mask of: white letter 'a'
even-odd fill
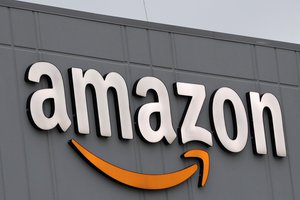
[[[164,137],[170,145],[176,137],[176,134],[173,128],[171,118],[169,98],[167,90],[164,84],[158,79],[154,77],[144,77],[138,81],[136,88],[136,94],[140,96],[146,97],[147,92],[150,90],[154,90],[157,94],[158,102],[154,102],[146,104],[141,107],[138,112],[138,124],[140,131],[146,141],[153,143],[159,142]],[[155,131],[151,128],[150,121],[150,116],[154,113],[160,113],[160,120],[161,120],[159,129]]]
[[[43,130],[50,130],[58,125],[64,132],[68,129],[71,124],[71,122],[68,116],[66,108],[65,95],[63,81],[62,77],[59,71],[55,66],[50,63],[46,62],[37,62],[31,66],[28,72],[28,80],[34,82],[38,83],[42,75],[48,76],[51,82],[52,88],[42,89],[34,92],[30,99],[30,114],[34,123],[38,127]],[[49,118],[45,116],[43,109],[43,103],[48,99],[53,99],[54,103],[54,110],[53,115]]]
[[[201,127],[195,126],[206,96],[205,89],[206,88],[202,85],[186,83],[178,82],[176,84],[176,91],[179,95],[192,97],[188,108],[182,124],[181,131],[182,143],[184,144],[191,141],[200,141],[212,146],[212,138],[211,133],[207,130]]]

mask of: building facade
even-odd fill
[[[131,199],[174,199],[300,199],[300,160],[299,156],[300,128],[300,96],[299,85],[300,45],[171,26],[100,15],[13,1],[1,1],[0,6],[0,60],[2,70],[0,84],[1,131],[0,136],[0,199]],[[183,169],[195,163],[195,159],[184,159],[180,157],[184,152],[197,149],[206,151],[209,155],[210,161],[208,178],[204,187],[198,187],[199,172],[175,187],[155,191],[129,187],[112,179],[90,166],[69,144],[73,138],[91,152],[106,161],[123,169],[144,174],[165,174]],[[80,106],[76,107],[73,68],[80,69],[84,72],[93,69],[103,76],[115,71],[124,81],[127,87],[128,103],[130,114],[129,123],[122,122],[119,103],[127,97],[117,96],[114,90],[108,90],[107,95],[110,118],[111,136],[105,135],[97,121],[101,113],[96,113],[97,105],[94,100],[95,92],[90,86],[86,91],[89,129],[84,135],[78,122]],[[50,63],[58,69],[64,93],[59,97],[70,121],[65,130],[59,124],[52,128],[40,127],[30,106],[35,107],[32,98],[35,92],[55,87],[54,79],[49,78],[42,67],[41,77],[35,84],[29,76],[33,64],[39,62]],[[272,143],[276,131],[274,118],[279,115],[270,117],[267,111],[263,113],[267,154],[258,153],[253,126],[253,117],[247,96],[248,92],[256,92],[262,96],[268,92],[278,100],[281,110],[283,127],[286,156],[276,156],[276,145]],[[174,87],[177,83],[186,83],[202,86],[205,90],[205,99],[202,91],[203,104],[195,125],[207,131],[211,137],[211,144],[196,139],[184,142],[182,127],[189,108],[192,104],[191,95],[179,95],[178,88]],[[159,131],[169,118],[176,137],[168,140],[167,133],[160,139],[147,138],[141,128],[147,121],[139,121],[138,117],[144,105],[163,101],[169,102],[169,107],[160,108],[171,115],[163,115],[159,110],[150,115],[150,124],[154,132]],[[228,88],[238,96],[245,110],[247,125],[237,129],[241,120],[232,102],[224,100],[224,116],[214,118],[213,112],[214,94],[222,88]],[[246,133],[246,143],[236,152],[227,147],[215,127],[219,120],[224,120],[229,140],[236,140],[241,132]],[[144,77],[154,77],[169,99],[161,98],[155,85],[144,84],[145,95],[137,94],[137,86]],[[51,96],[42,104],[45,115],[49,119],[55,115],[59,107]],[[132,133],[128,139],[122,131],[124,127],[131,127]],[[201,105],[201,99],[195,102]],[[98,99],[101,105],[101,94]]]

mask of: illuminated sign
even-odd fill
[[[210,113],[212,121],[212,126],[221,145],[230,152],[239,152],[243,150],[248,138],[248,117],[250,118],[250,125],[254,132],[254,149],[257,154],[267,154],[263,116],[263,112],[267,110],[272,123],[272,129],[271,133],[274,140],[275,156],[286,157],[286,150],[281,110],[278,100],[272,93],[266,93],[260,96],[257,92],[247,92],[247,100],[249,104],[250,113],[247,117],[245,108],[238,94],[229,87],[221,87],[211,97]],[[132,117],[129,106],[129,94],[126,82],[121,75],[115,72],[108,73],[105,77],[92,68],[84,72],[79,68],[70,68],[70,78],[76,117],[76,131],[80,134],[90,134],[86,97],[86,88],[89,84],[95,90],[96,110],[100,135],[104,137],[111,137],[111,130],[107,93],[109,88],[114,88],[116,95],[122,139],[133,139]],[[43,130],[49,130],[57,127],[66,132],[71,125],[71,121],[67,113],[64,86],[64,81],[59,70],[53,64],[45,62],[37,62],[30,67],[26,75],[27,81],[38,83],[42,76],[47,76],[52,87],[35,91],[29,98],[29,114],[35,126]],[[136,82],[136,87],[133,88],[133,94],[142,97],[146,97],[149,90],[156,91],[157,101],[142,105],[136,112],[137,120],[137,130],[146,142],[155,143],[164,140],[171,144],[177,136],[172,124],[169,95],[166,87],[162,81],[154,77],[146,76]],[[196,172],[198,167],[193,165],[185,169],[167,174],[157,175],[141,174],[125,170],[111,164],[94,155],[74,140],[70,140],[71,145],[92,164],[107,175],[120,182],[134,187],[146,189],[162,189],[174,186],[184,181]],[[205,85],[177,82],[174,88],[176,95],[190,98],[190,102],[183,118],[183,122],[180,128],[181,140],[183,144],[193,141],[199,141],[211,146],[213,145],[211,132],[202,127],[196,126],[196,122],[201,111],[206,96]],[[206,152],[199,150],[184,153],[185,157],[193,157],[200,158],[202,165],[202,176],[201,185],[205,184],[209,169],[209,157]],[[231,105],[237,135],[233,138],[228,137],[224,116],[224,105],[226,101]],[[43,109],[43,103],[51,98],[53,104],[53,112],[50,118],[46,116]],[[160,121],[159,127],[154,130],[150,123],[150,116],[154,113],[158,113]]]

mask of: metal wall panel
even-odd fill
[[[281,83],[284,83],[298,86],[299,82],[298,78],[298,74],[297,59],[296,54],[294,51],[280,50],[280,49],[276,51],[277,53],[278,62],[279,72],[279,79]]]
[[[22,111],[19,101],[20,95],[16,79],[17,79],[17,72],[15,62],[14,51],[9,47],[1,47],[0,50],[1,68],[4,72],[1,75],[0,89],[1,93],[0,103],[1,107],[1,137],[0,142],[2,171],[4,184],[4,191],[5,199],[30,199],[29,178],[27,162],[29,162],[26,155],[27,153],[24,142],[24,132],[21,121]]]
[[[8,9],[5,7],[1,7],[0,10],[0,24],[2,28],[1,27],[0,36],[0,43],[9,44],[11,43],[10,28],[10,23]]]
[[[298,123],[300,119],[299,101],[300,96],[299,85],[299,50],[292,45],[282,44],[282,48],[269,45],[257,45],[250,39],[244,41],[235,41],[234,36],[232,40],[218,38],[213,34],[203,35],[188,29],[181,29],[180,33],[163,25],[152,28],[135,21],[117,19],[113,22],[84,18],[86,14],[78,12],[72,15],[63,10],[59,14],[44,10],[7,6],[0,6],[0,26],[6,28],[0,30],[0,66],[3,71],[0,75],[0,121],[1,125],[0,140],[0,199],[141,199],[189,199],[299,199],[300,175],[298,171],[300,166]],[[209,130],[213,136],[213,146],[209,148],[201,142],[193,142],[181,145],[178,136],[172,144],[161,142],[154,144],[145,143],[134,128],[134,140],[119,140],[116,107],[113,101],[114,93],[110,90],[108,97],[111,116],[112,137],[106,138],[97,135],[91,88],[87,90],[87,100],[91,133],[84,136],[75,133],[74,120],[68,71],[72,67],[78,67],[84,70],[95,69],[104,75],[110,72],[117,72],[124,77],[128,88],[133,128],[137,124],[133,117],[139,107],[154,100],[156,95],[150,91],[144,99],[133,95],[134,84],[142,77],[153,76],[162,80],[168,90],[172,121],[175,132],[179,135],[180,125],[189,98],[176,96],[173,89],[174,83],[178,81],[206,85],[206,98],[196,125]],[[273,157],[270,133],[270,127],[266,124],[268,155],[259,156],[254,154],[251,140],[250,127],[245,149],[239,153],[229,153],[218,142],[212,128],[209,110],[211,96],[219,87],[229,87],[237,92],[245,106],[246,112],[249,113],[246,103],[246,92],[256,91],[261,94],[270,92],[278,98],[282,108],[288,156],[280,159]],[[145,173],[165,173],[182,169],[195,160],[182,160],[179,155],[190,149],[202,149],[209,152],[211,160],[211,169],[207,184],[202,188],[197,187],[199,177],[195,174],[192,178],[176,187],[160,191],[144,191],[128,187],[113,181],[92,168],[77,155],[67,143],[73,137],[95,154],[116,165],[129,170]],[[58,67],[63,77],[68,115],[73,123],[65,134],[55,129],[48,131],[42,131],[33,127],[28,119],[26,102],[30,94],[39,89],[49,87],[44,77],[39,84],[32,84],[24,81],[26,70],[30,64],[38,61],[47,61]],[[230,109],[227,104],[224,109],[229,134],[233,136],[234,126]],[[44,108],[49,111],[50,105],[46,103]],[[154,116],[151,120],[154,125],[156,121]]]
[[[37,30],[35,15],[35,13],[17,9],[12,9],[11,11],[12,27],[13,31],[12,33],[13,35],[14,45],[36,48],[37,46],[37,41],[38,37]]]
[[[274,82],[278,82],[278,74],[276,58],[276,52],[273,48],[257,46],[255,47],[256,53],[256,55],[255,53],[258,69],[258,76],[259,80],[266,81]]]
[[[39,19],[39,23],[41,38],[41,42],[42,48],[47,50],[58,51],[66,53],[70,53],[94,57],[109,59],[119,60],[123,60],[121,34],[120,27],[109,24],[99,23],[91,21],[83,20],[79,20],[74,18],[45,14],[40,14]],[[73,34],[71,38],[69,34]],[[93,38],[95,40],[89,40]]]
[[[27,111],[26,104],[23,103],[27,101],[27,95],[32,93],[32,88],[35,88],[37,90],[46,87],[48,85],[45,79],[43,79],[42,83],[37,85],[31,84],[24,84],[25,73],[28,67],[33,63],[39,61],[41,57],[40,53],[30,49],[16,49],[15,52],[16,66],[18,66],[17,80],[13,81],[17,83],[18,88],[22,88],[22,92],[19,94],[18,103],[20,111],[20,121],[21,119],[20,127],[24,133],[24,139],[25,151],[27,159],[28,175],[31,199],[44,199],[46,200],[55,199],[54,186],[54,179],[52,168],[52,160],[50,154],[49,138],[47,133],[41,131],[40,134],[31,134],[37,131],[28,121]],[[23,165],[22,167],[27,167]]]
[[[152,64],[158,66],[173,68],[172,51],[172,41],[169,33],[157,31],[149,31],[150,42],[151,50],[151,56]]]

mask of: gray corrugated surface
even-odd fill
[[[191,34],[189,30],[181,29],[180,33],[170,30],[168,26],[157,25],[152,29],[147,26],[134,21],[125,21],[114,19],[114,23],[106,23],[96,20],[81,19],[81,12],[75,12],[74,17],[70,17],[52,14],[52,7],[47,14],[45,6],[42,12],[37,12],[38,8],[30,10],[29,3],[26,10],[0,6],[0,64],[2,71],[0,75],[0,117],[1,121],[0,144],[0,199],[135,199],[139,200],[150,199],[259,199],[300,199],[300,172],[300,159],[298,155],[300,148],[299,122],[300,118],[299,64],[300,57],[298,49],[291,45],[279,43],[276,49],[273,45],[259,46],[251,43],[252,39],[239,42],[228,41],[232,36],[221,36],[228,39],[221,40],[219,34]],[[131,113],[133,117],[137,108],[147,102],[152,102],[154,96],[150,94],[145,98],[139,98],[131,95],[134,84],[138,79],[147,76],[155,76],[162,80],[168,89],[171,103],[172,120],[174,128],[177,132],[188,98],[176,97],[173,91],[173,83],[180,81],[206,85],[206,99],[197,124],[212,132],[209,120],[209,100],[213,92],[220,87],[229,86],[237,92],[246,106],[246,91],[272,92],[281,103],[285,128],[288,156],[280,160],[272,155],[272,149],[269,134],[267,134],[268,155],[262,156],[254,155],[249,132],[249,137],[246,147],[241,153],[235,154],[223,150],[213,137],[214,146],[210,148],[196,142],[180,145],[177,138],[170,146],[163,143],[151,144],[144,143],[134,129],[134,139],[127,141],[119,140],[114,104],[110,103],[111,111],[112,138],[97,137],[90,90],[88,99],[91,134],[87,136],[75,135],[68,72],[69,67],[79,67],[85,70],[91,68],[96,69],[103,75],[113,71],[120,73],[126,81],[129,91]],[[75,153],[66,142],[72,138],[76,139],[94,153],[112,163],[124,168],[145,173],[164,173],[181,169],[194,160],[185,161],[178,157],[185,151],[194,148],[207,150],[211,158],[211,172],[205,188],[197,188],[198,179],[197,175],[177,187],[162,191],[143,191],[126,187],[111,180],[91,168]],[[48,61],[57,66],[63,75],[64,80],[68,113],[72,121],[72,125],[66,133],[59,133],[56,129],[49,131],[39,131],[30,124],[26,112],[26,101],[29,95],[39,88],[47,87],[45,79],[39,84],[30,84],[24,81],[25,72],[28,66],[37,61]],[[124,25],[138,23],[136,27]],[[113,97],[110,92],[109,98],[112,103]],[[243,40],[238,37],[231,40]]]

